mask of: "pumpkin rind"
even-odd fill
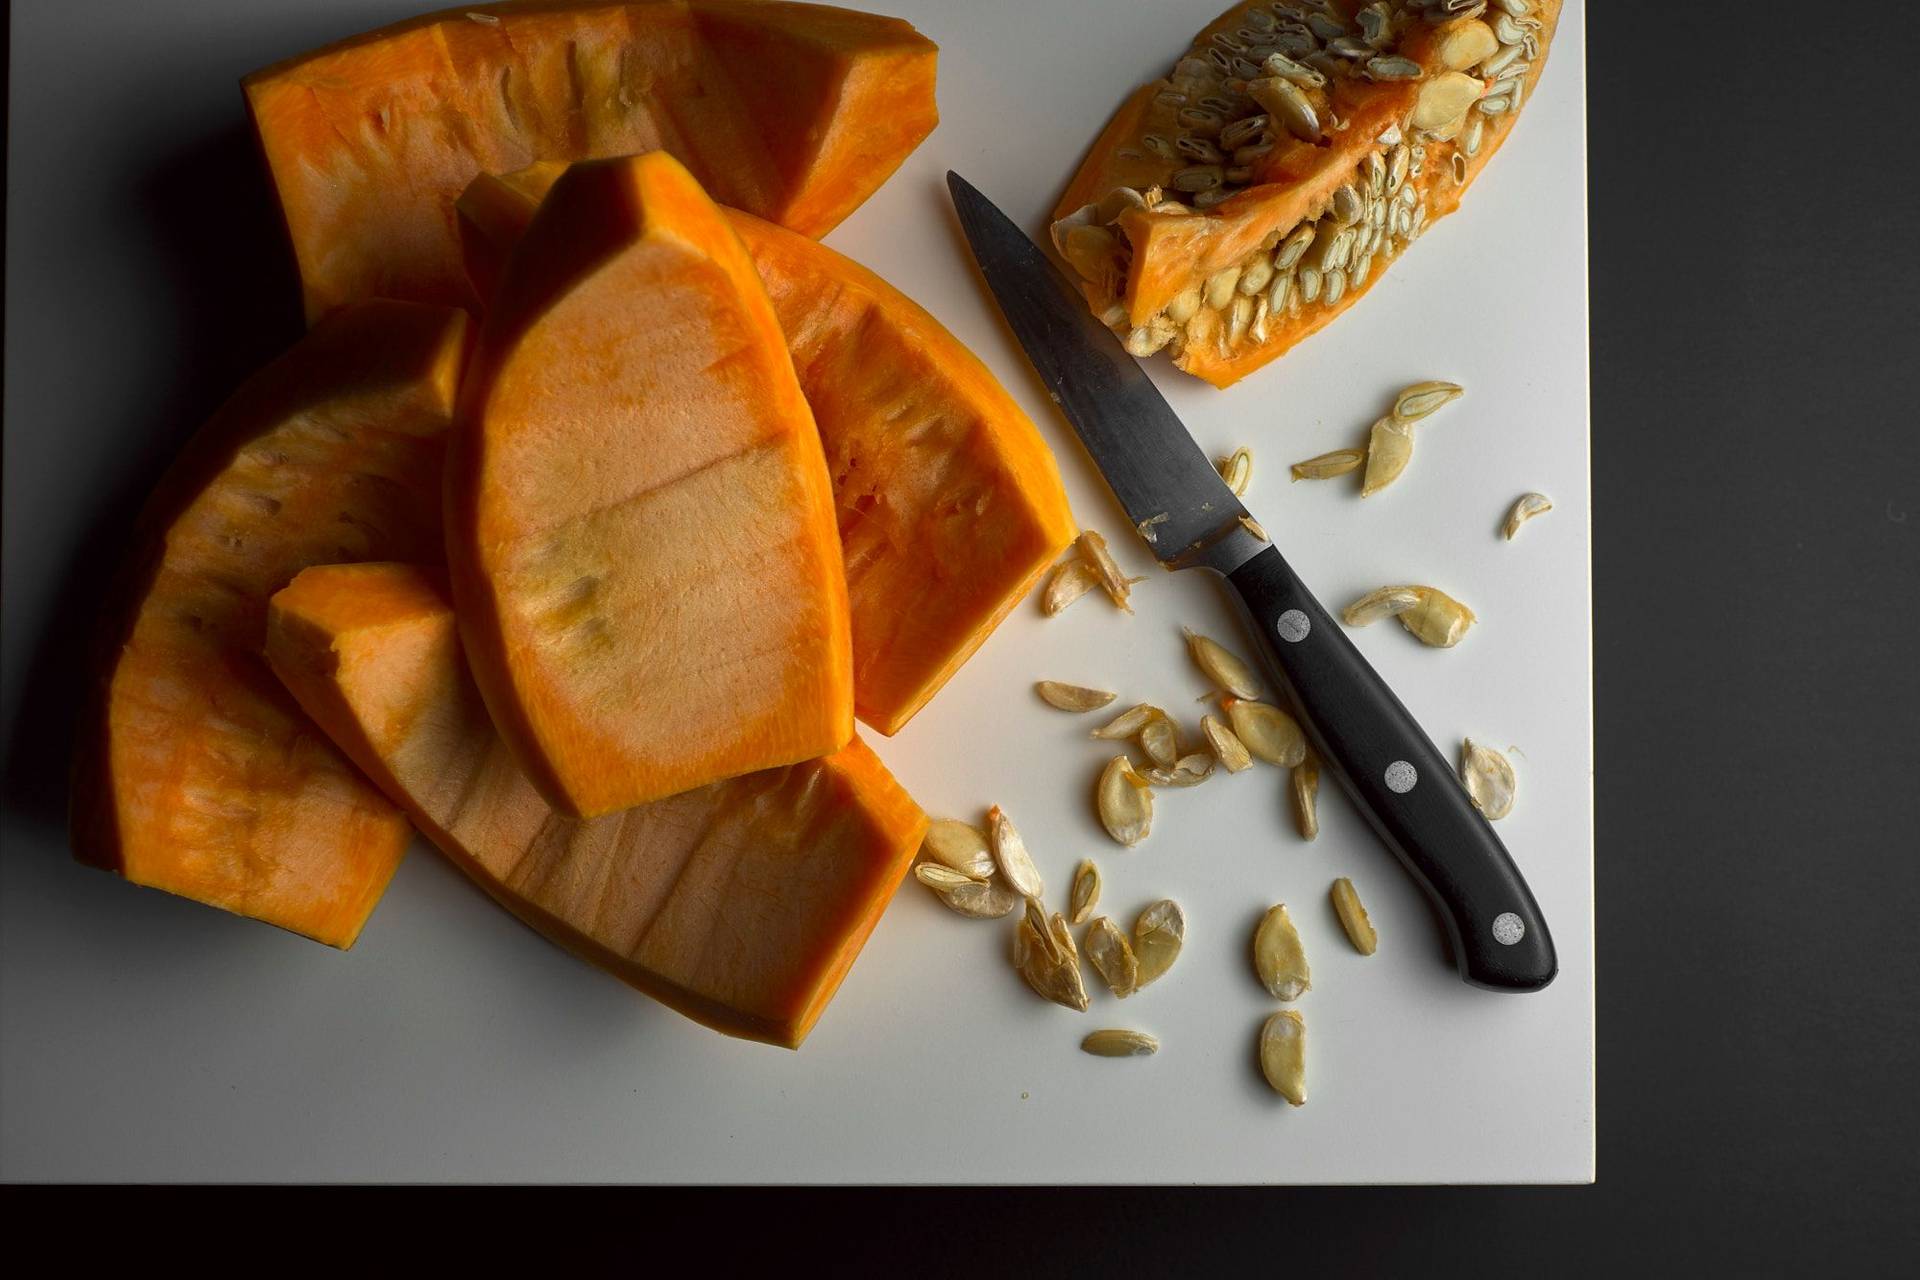
[[[848,604],[829,481],[818,435],[766,291],[729,223],[677,160],[658,154],[575,165],[555,187],[517,249],[490,309],[463,393],[447,469],[447,554],[469,661],[496,723],[526,772],[557,809],[583,816],[605,814],[740,774],[814,758],[840,748],[853,734]]]
[[[200,431],[159,485],[133,533],[140,555],[126,569],[125,610],[114,614],[99,679],[83,723],[72,798],[72,832],[77,857],[129,879],[280,926],[334,946],[350,947],[384,889],[410,838],[405,818],[358,775],[275,682],[260,659],[269,596],[309,564],[395,556],[439,560],[441,464],[465,347],[467,319],[457,310],[373,301],[340,311],[244,384]]]
[[[452,202],[477,173],[517,170],[537,161],[601,158],[663,148],[683,161],[719,199],[815,236],[825,233],[874,191],[934,126],[935,46],[900,20],[816,5],[738,0],[562,0],[473,6],[428,14],[338,42],[255,72],[242,85],[293,245],[310,321],[345,303],[374,296],[472,306],[453,225]]]
[[[723,782],[626,812],[581,822],[552,811],[512,763],[461,660],[457,628],[443,585],[431,571],[388,564],[310,568],[274,598],[267,658],[303,707],[451,860],[506,908],[553,941],[674,1009],[727,1034],[795,1048],[806,1037],[870,933],[919,846],[927,818],[859,740],[822,759]]]

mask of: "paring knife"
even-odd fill
[[[1390,849],[1429,896],[1443,919],[1462,978],[1474,985],[1498,991],[1537,991],[1557,973],[1556,952],[1533,895],[1502,844],[1418,724],[1273,547],[1242,524],[1246,511],[1134,359],[1086,307],[1079,293],[1020,229],[965,180],[950,171],[947,177],[961,226],[1012,330],[1134,525],[1166,569],[1202,568],[1219,574],[1241,605],[1318,753]]]

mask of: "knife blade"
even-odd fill
[[[1247,513],[1136,361],[1086,307],[1078,292],[1027,235],[969,183],[951,171],[948,178],[956,213],[979,266],[1014,335],[1136,528],[1168,569],[1203,567],[1221,575],[1259,641],[1261,653],[1299,714],[1306,735],[1330,772],[1440,913],[1461,977],[1472,985],[1509,992],[1540,990],[1557,974],[1557,957],[1543,916],[1525,879],[1432,742],[1279,553],[1242,521]]]

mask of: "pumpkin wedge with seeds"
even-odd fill
[[[1433,221],[1449,213],[1507,135],[1542,72],[1561,0],[1264,0],[1235,6],[1204,29],[1166,77],[1135,90],[1097,141],[1055,211],[1054,245],[1079,278],[1092,308],[1141,358],[1166,349],[1182,369],[1223,388],[1279,356],[1349,307]]]

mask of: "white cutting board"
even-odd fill
[[[1570,2],[1541,87],[1459,216],[1442,221],[1345,319],[1225,394],[1155,364],[1153,373],[1204,449],[1255,451],[1250,506],[1330,609],[1385,582],[1434,582],[1467,601],[1481,620],[1457,650],[1427,651],[1392,623],[1356,633],[1355,640],[1449,756],[1464,733],[1512,751],[1521,798],[1499,830],[1533,887],[1558,941],[1561,976],[1540,995],[1496,996],[1459,983],[1423,898],[1330,785],[1313,845],[1291,833],[1282,773],[1264,767],[1159,798],[1154,835],[1132,852],[1106,840],[1090,804],[1103,746],[1029,692],[1042,676],[1102,686],[1197,721],[1204,684],[1186,660],[1179,627],[1189,623],[1251,653],[1209,579],[1158,573],[1029,372],[964,254],[942,179],[954,167],[1033,231],[1122,95],[1163,70],[1218,1],[892,0],[941,46],[941,125],[879,194],[828,239],[926,305],[1002,377],[1053,443],[1080,521],[1106,531],[1141,583],[1131,618],[1090,597],[1054,620],[1023,604],[926,712],[891,742],[867,736],[930,813],[972,816],[996,802],[1016,816],[1057,901],[1082,856],[1104,870],[1103,907],[1122,920],[1162,895],[1182,902],[1190,925],[1185,954],[1164,980],[1124,1004],[1099,991],[1083,1016],[1033,998],[1009,966],[1011,922],[967,922],[907,882],[809,1041],[798,1054],[720,1038],[561,953],[496,909],[423,843],[410,856],[356,948],[346,955],[63,863],[45,830],[6,858],[0,1171],[6,1178],[994,1182],[1263,1182],[1588,1181],[1593,1175],[1592,813],[1583,12]],[[396,4],[286,1],[226,4],[230,18],[171,24],[117,6],[133,25],[87,21],[90,42],[121,32],[117,56],[182,67],[175,86],[238,113],[231,77],[322,35],[403,15]],[[1273,1005],[1249,972],[1251,927],[1273,901],[1290,902],[1311,959],[1309,1106],[1291,1110],[1258,1077],[1254,1038]],[[1350,482],[1287,484],[1285,463],[1356,442],[1398,385],[1432,376],[1463,382],[1468,396],[1422,426],[1414,464],[1395,488],[1362,504]],[[1355,879],[1382,938],[1371,959],[1350,950],[1325,900],[1338,875]],[[1102,1061],[1078,1051],[1084,1033],[1108,1025],[1150,1030],[1164,1045],[1150,1060]],[[1495,531],[1511,499],[1536,488],[1556,506],[1509,545]],[[16,30],[21,64],[41,50]]]

